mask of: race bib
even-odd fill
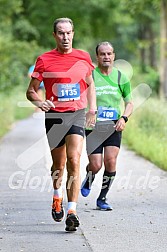
[[[100,107],[99,105],[98,110],[97,120],[101,121],[104,120],[117,120],[118,118],[118,113],[116,109],[114,108],[109,108],[101,106]]]
[[[74,84],[57,84],[58,97],[58,101],[64,101],[79,100],[80,98],[80,84],[78,83]]]

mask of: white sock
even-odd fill
[[[58,188],[60,189],[54,189],[54,196],[59,197],[57,198],[62,198],[63,196],[62,187]]]
[[[76,207],[77,203],[75,202],[68,202],[67,211],[68,213],[69,210],[73,210],[76,211]]]

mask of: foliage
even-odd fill
[[[150,160],[150,161],[154,163],[158,166],[166,170],[167,170],[167,154],[166,156],[167,144],[166,140],[167,138],[167,127],[163,125],[167,125],[167,120],[166,116],[167,112],[167,107],[165,103],[160,101],[156,99],[151,99],[151,98],[137,110],[134,113],[131,117],[127,125],[126,124],[126,129],[124,133],[124,142],[128,145],[130,149],[135,150],[139,154]]]
[[[11,32],[12,24],[12,20],[13,16],[17,14],[18,16],[21,13],[22,9],[22,0],[11,0],[13,1],[5,0],[0,0],[0,28],[2,33],[3,31],[3,34],[9,34]]]
[[[157,94],[158,93],[159,79],[159,73],[154,69],[148,66],[146,68],[146,79],[145,77],[146,83],[148,83],[151,88],[153,92],[153,94]]]
[[[28,108],[18,107],[18,102],[23,101],[23,102],[26,101],[25,92],[26,89],[22,87],[17,86],[13,91],[8,93],[9,94],[3,93],[1,93],[0,96],[0,115],[1,119],[0,136],[1,137],[11,129],[16,120],[25,118],[31,114],[32,114],[33,110],[35,109],[31,107]]]
[[[0,65],[1,78],[0,81],[0,91],[7,92],[9,92],[9,90],[14,88],[18,85],[24,85],[25,83],[25,76],[27,75],[28,69],[29,66],[34,63],[35,56],[37,56],[42,50],[37,44],[35,41],[28,43],[25,41],[18,41],[20,40],[13,41],[12,39],[5,37],[6,38],[0,37],[0,53],[3,64]],[[33,52],[32,50],[33,47]]]
[[[38,40],[40,36],[38,31],[29,21],[24,18],[21,17],[19,20],[17,20],[13,26],[13,31],[12,31],[15,38],[19,40],[27,41]]]
[[[132,86],[135,87],[140,84],[143,83],[145,83],[149,85],[152,90],[152,95],[157,96],[159,84],[159,73],[154,69],[148,66],[146,67],[146,71],[143,73],[141,73],[140,68],[139,66],[136,66],[132,64],[133,66],[133,70],[134,74],[131,83],[132,81]]]
[[[128,0],[120,0],[120,2],[116,0],[91,0],[83,2],[80,0],[68,0],[70,1],[63,0],[57,1],[55,5],[55,0],[41,1],[15,0],[11,1],[7,0],[0,0],[2,4],[0,8],[0,17],[1,19],[0,28],[2,28],[2,35],[0,35],[2,58],[6,54],[6,67],[11,61],[16,73],[20,68],[20,74],[25,74],[25,68],[33,62],[36,56],[41,51],[47,50],[55,47],[55,41],[52,36],[53,28],[53,22],[56,18],[64,16],[70,17],[74,21],[75,29],[74,46],[89,51],[94,61],[95,59],[95,51],[94,51],[96,44],[103,40],[111,41],[115,48],[117,58],[124,59],[128,61],[135,59],[136,64],[140,62],[140,49],[148,47],[149,42],[142,40],[139,41],[138,34],[141,24],[144,25],[152,24],[156,29],[156,33],[158,33],[158,29],[155,25],[156,20],[159,18],[158,11],[155,16],[155,11],[159,10],[158,0],[141,0],[132,1]],[[16,80],[15,83],[21,83],[21,77],[15,77],[11,79],[9,71],[5,70],[3,78],[3,82],[8,79],[7,87],[11,81]],[[9,55],[6,49],[8,46],[13,55]],[[16,50],[20,47],[24,56],[23,56]],[[0,87],[4,87],[4,83],[0,83]]]

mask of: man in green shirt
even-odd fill
[[[93,128],[86,129],[86,145],[89,162],[86,168],[87,175],[82,184],[81,189],[81,193],[85,198],[90,194],[91,186],[95,178],[95,174],[97,174],[102,167],[104,161],[104,172],[101,190],[96,202],[97,209],[104,210],[112,210],[112,206],[106,202],[106,196],[115,177],[116,173],[116,164],[121,142],[122,132],[124,129],[127,121],[133,110],[133,106],[131,94],[131,86],[129,81],[126,76],[113,66],[115,56],[114,49],[111,43],[107,42],[102,42],[96,46],[96,54],[98,66],[96,68],[93,73],[96,88],[97,110],[97,121],[95,127]],[[122,109],[122,100],[124,101],[124,105],[123,113],[121,113]],[[104,150],[104,156],[102,155]]]

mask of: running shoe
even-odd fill
[[[90,187],[88,179],[90,178],[87,178],[87,175],[86,177],[82,183],[81,188],[81,193],[83,197],[87,197],[90,193],[91,189],[91,185]]]
[[[71,210],[70,212],[69,210],[67,215],[66,222],[66,226],[65,230],[68,231],[72,231],[70,232],[75,231],[76,231],[78,226],[79,226],[80,222],[79,224],[79,219],[77,215],[76,216],[76,212]]]
[[[87,170],[87,174],[86,177],[82,183],[81,188],[81,193],[83,197],[87,197],[90,193],[92,184],[95,178],[95,175],[90,171],[88,172]]]
[[[63,198],[61,198],[53,197],[52,211],[52,215],[53,219],[57,222],[61,222],[64,216],[64,210],[62,204]]]
[[[97,199],[97,208],[95,209],[106,211],[111,211],[113,209],[111,205],[110,205],[106,202],[106,198],[102,198],[104,199]]]

